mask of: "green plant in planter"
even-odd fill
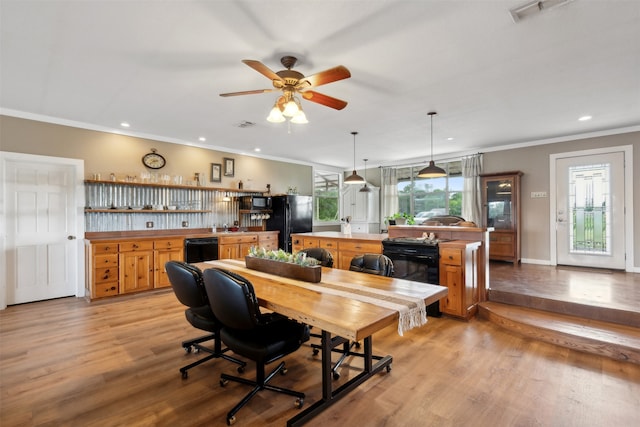
[[[249,256],[258,258],[267,259],[275,261],[296,264],[305,267],[319,265],[320,261],[310,257],[307,257],[306,253],[300,252],[293,254],[287,252],[281,249],[275,250],[267,250],[264,248],[259,248],[252,246],[249,251]]]
[[[391,224],[390,220],[391,221],[395,222],[397,224],[401,223],[409,225],[414,225],[415,221],[413,215],[412,215],[405,213],[396,213],[394,214],[389,216],[385,218],[388,223]]]

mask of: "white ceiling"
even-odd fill
[[[121,121],[130,122],[129,134],[250,154],[259,146],[260,156],[329,165],[349,169],[353,166],[353,139],[349,132],[357,130],[356,153],[358,169],[368,157],[370,166],[428,160],[430,127],[427,112],[437,110],[433,125],[435,158],[492,149],[496,147],[595,132],[614,133],[640,125],[640,0],[577,0],[514,23],[508,11],[527,0],[421,1],[334,0],[248,1],[64,1],[0,0],[1,47],[0,102],[1,113],[104,130],[118,130]],[[341,64],[351,70],[352,78],[319,87],[316,91],[350,102],[341,112],[303,100],[309,125],[270,124],[265,119],[278,94],[272,93],[224,98],[219,93],[269,88],[272,82],[240,61],[245,58],[261,61],[274,71],[283,69],[278,59],[286,53],[300,58],[295,68],[307,76]],[[591,121],[577,121],[582,115],[593,115]],[[200,136],[208,138],[204,144],[197,141]]]

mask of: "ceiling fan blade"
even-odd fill
[[[219,94],[223,97],[235,96],[244,95],[255,94],[270,93],[268,92],[281,91],[278,89],[261,89],[257,90],[255,90],[236,92]]]
[[[307,100],[313,102],[338,110],[341,110],[347,106],[347,102],[336,98],[313,91],[306,91],[301,93],[302,97]]]
[[[351,77],[350,71],[344,66],[341,65],[312,75],[304,78],[298,83],[297,88],[302,90],[309,85],[306,82],[310,83],[311,87],[316,87]]]
[[[285,81],[282,78],[269,68],[265,65],[259,61],[255,60],[242,60],[242,62],[265,76],[271,80],[275,80],[283,82]]]

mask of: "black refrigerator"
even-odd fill
[[[292,251],[291,233],[304,233],[312,231],[313,210],[312,206],[313,196],[285,195],[278,196],[272,196],[272,213],[266,224],[267,231],[279,231],[278,240],[278,247],[288,252]]]

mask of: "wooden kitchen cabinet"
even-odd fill
[[[154,279],[153,284],[154,288],[170,287],[171,284],[166,272],[165,265],[167,261],[182,261],[184,258],[184,240],[181,238],[171,239],[157,240],[153,242],[154,254]]]
[[[515,171],[491,174],[481,174],[481,186],[483,194],[483,218],[484,226],[494,228],[489,237],[489,259],[507,261],[519,264],[521,257],[520,253],[521,249],[521,207],[520,185],[522,172]]]
[[[266,250],[278,250],[278,234],[277,230],[272,232],[262,232],[258,234],[258,242],[257,246]]]
[[[334,261],[334,268],[349,270],[351,261],[354,256],[369,253],[382,254],[382,246],[381,239],[371,239],[364,235],[360,238],[355,235],[348,236],[341,233],[326,232],[332,237],[313,235],[317,233],[309,233],[312,235],[296,234],[292,234],[293,250],[296,252],[302,249],[307,248],[321,247],[330,252]]]
[[[167,261],[171,260],[180,261],[184,260],[184,239],[180,237],[171,237],[163,239],[115,240],[107,242],[87,242],[85,252],[87,296],[91,299],[107,297],[170,286],[164,266]]]
[[[86,280],[88,284],[94,284],[88,289],[88,293],[97,298],[115,295],[119,293],[118,247],[118,243],[103,243],[95,244],[87,253],[86,259],[87,267],[86,271],[87,275]]]
[[[248,253],[251,247],[258,244],[258,234],[249,234],[247,235],[226,235],[218,237],[218,251],[219,259],[231,259],[244,258]]]
[[[446,314],[467,319],[475,314],[479,300],[478,275],[477,277],[480,242],[453,241],[440,243],[439,248],[440,253],[439,270],[439,285],[448,287],[448,295],[440,301],[440,310]]]
[[[352,258],[356,256],[368,253],[381,254],[382,252],[382,246],[381,242],[367,241],[349,241],[345,240],[340,242],[338,254],[338,263],[337,267],[344,270],[349,270]]]
[[[141,291],[153,288],[153,241],[137,241],[135,242],[123,242],[119,243],[119,294]]]

